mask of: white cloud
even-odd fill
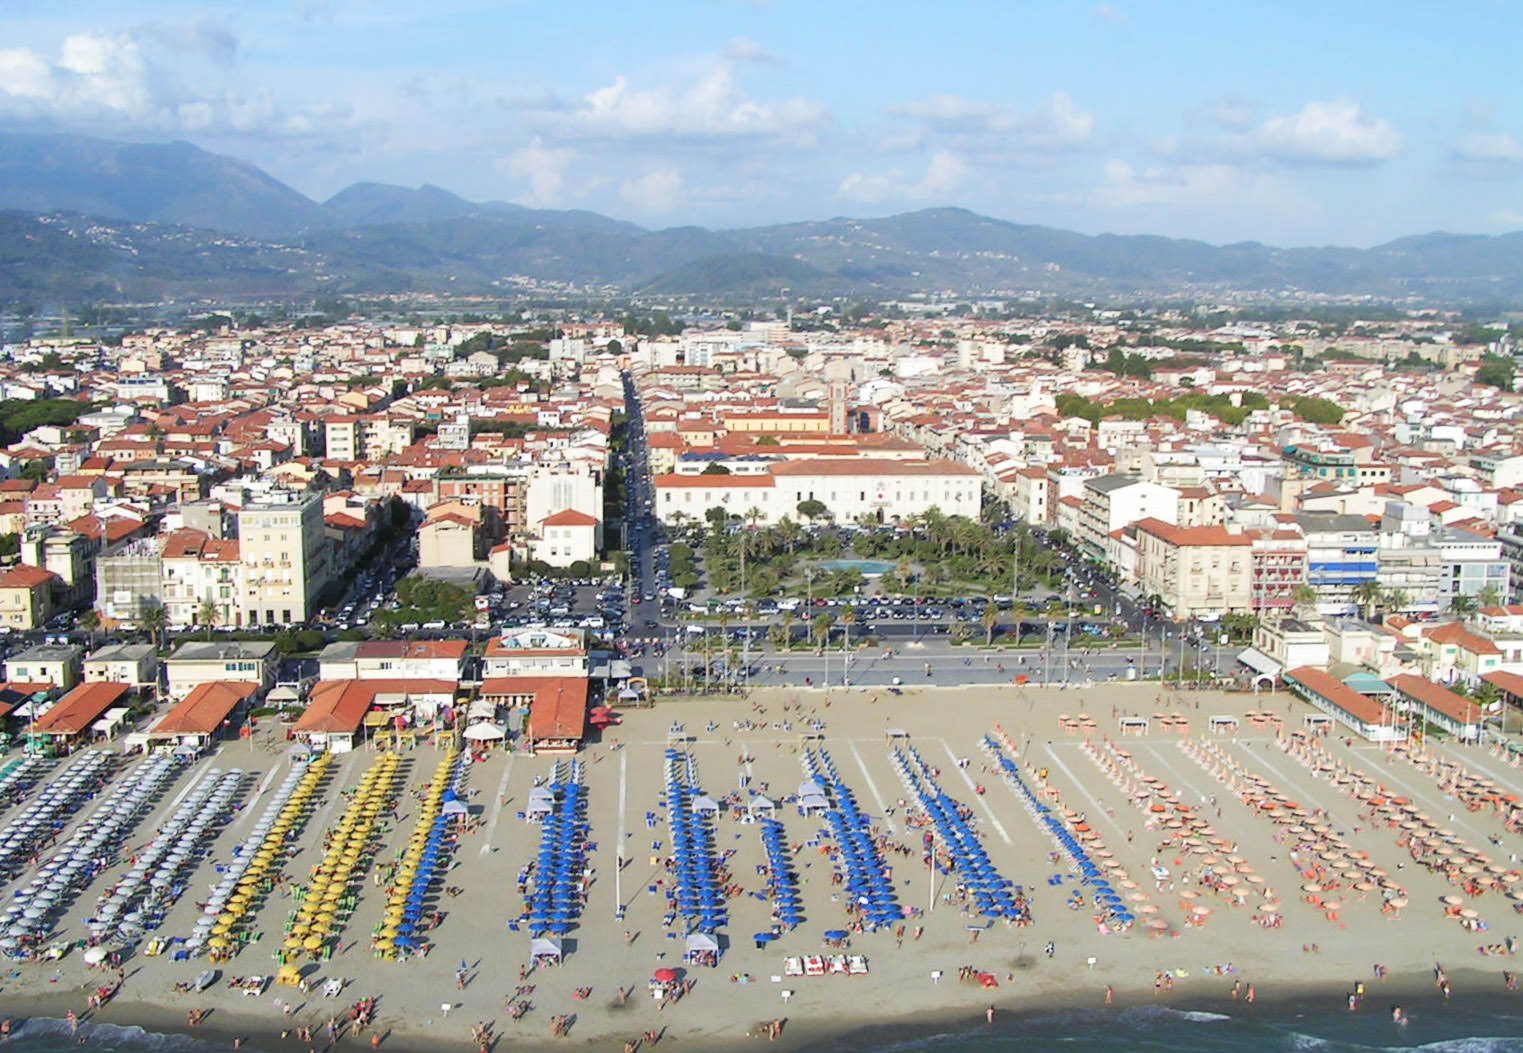
[[[1511,166],[1523,164],[1523,143],[1509,131],[1471,131],[1461,136],[1452,147],[1452,155],[1459,161]]]
[[[781,66],[787,62],[784,57],[754,40],[744,37],[736,37],[731,39],[725,49],[724,56],[729,61],[739,63],[749,63],[767,66]]]
[[[665,85],[642,89],[633,88],[627,78],[619,75],[611,84],[589,93],[567,113],[558,115],[549,134],[567,138],[660,138],[684,140],[777,139],[810,145],[830,116],[825,105],[799,97],[767,102],[748,98],[736,87],[733,65],[725,62],[684,87]]]
[[[672,211],[683,198],[683,181],[680,172],[672,167],[653,170],[637,178],[624,180],[620,186],[620,196],[635,207],[649,213],[666,213]]]
[[[949,151],[940,151],[931,158],[924,175],[917,179],[908,178],[902,170],[895,169],[883,174],[871,175],[858,172],[847,175],[838,188],[838,197],[857,203],[870,204],[900,200],[925,200],[943,196],[956,189],[967,176],[968,166],[960,157]]]
[[[538,207],[555,207],[562,204],[566,171],[576,159],[575,151],[562,147],[547,146],[540,138],[535,138],[531,143],[498,162],[498,167],[512,175],[527,179],[529,186],[528,192],[517,198],[518,203]]]
[[[1111,160],[1104,165],[1102,181],[1088,193],[1090,203],[1098,206],[1120,208],[1194,201],[1227,193],[1237,187],[1240,181],[1240,172],[1236,167],[1224,164],[1186,165],[1171,167],[1154,167],[1139,171],[1125,161]]]
[[[55,60],[26,47],[0,50],[0,119],[40,127],[99,132],[113,136],[203,134],[212,139],[232,133],[283,138],[321,134],[333,141],[351,124],[351,114],[345,104],[325,103],[303,110],[284,107],[265,89],[242,90],[222,73],[225,82],[193,87],[179,79],[185,65],[176,55],[165,56],[166,39],[174,38],[175,46],[213,56],[230,56],[236,40],[211,22],[168,30],[127,34],[81,33],[64,38]]]
[[[1389,160],[1401,151],[1405,144],[1405,135],[1384,119],[1368,115],[1358,103],[1347,99],[1308,102],[1298,113],[1267,119],[1252,134],[1253,143],[1265,156],[1288,162],[1337,165],[1370,165]]]
[[[919,119],[936,132],[1011,135],[1035,144],[1050,146],[1073,146],[1089,141],[1094,131],[1093,113],[1078,106],[1065,91],[1055,91],[1033,109],[1026,111],[1008,105],[947,94],[938,94],[890,108],[890,112]]]

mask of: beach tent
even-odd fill
[[[554,808],[554,795],[548,788],[541,786],[530,790],[526,811],[526,815],[531,818],[545,816],[551,814]]]
[[[775,810],[775,803],[766,797],[758,794],[748,802],[747,809],[752,816],[771,816]]]
[[[531,940],[531,958],[538,958],[542,956],[548,956],[559,962],[562,958],[562,946],[561,941],[548,938],[536,937]]]
[[[720,949],[717,941],[713,936],[703,933],[692,933],[686,937],[686,953],[691,954],[698,952],[712,952],[717,953]]]
[[[719,807],[716,801],[709,797],[700,795],[694,798],[691,803],[691,812],[694,814],[708,814],[712,815],[718,813]]]
[[[479,720],[492,721],[496,718],[497,703],[490,699],[478,698],[471,701],[467,713],[468,719],[474,721]]]
[[[798,796],[801,798],[812,795],[823,796],[825,790],[823,785],[817,778],[808,778],[800,783],[797,792]]]
[[[503,739],[505,735],[504,730],[494,724],[483,723],[473,725],[465,729],[463,733],[464,738],[471,741],[495,741]]]

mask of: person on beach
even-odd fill
[[[994,1022],[995,1008],[991,1003],[986,1009],[985,1015],[986,1017],[986,1023],[991,1024]]]
[[[1105,1005],[1109,1006],[1113,1004],[1114,998],[1114,988],[1110,985],[1106,985],[1104,991],[1104,997]]]

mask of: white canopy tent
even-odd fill
[[[719,807],[716,801],[709,797],[700,795],[694,798],[691,803],[691,811],[695,814],[707,814],[711,815],[719,813]]]
[[[463,733],[463,737],[470,741],[501,741],[505,736],[504,730],[496,725],[487,723],[479,723],[467,727]]]

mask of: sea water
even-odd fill
[[[1088,1053],[1133,1053],[1140,1050],[1179,1053],[1266,1053],[1421,1050],[1431,1053],[1523,1053],[1523,999],[1486,1008],[1473,1005],[1406,1006],[1409,1021],[1404,1027],[1391,1021],[1390,1006],[1370,998],[1357,1014],[1342,1007],[1270,1010],[1261,1004],[1231,1015],[1159,1006],[999,1015],[991,1027],[981,1017],[965,1026],[906,1035],[903,1028],[875,1029],[811,1047],[812,1051],[839,1053],[996,1053],[1025,1050],[1073,1050]]]
[[[1486,1004],[1407,1005],[1408,1025],[1399,1026],[1390,1019],[1390,1006],[1371,996],[1357,1014],[1332,1005],[1308,1009],[1248,1007],[1232,1014],[1158,1006],[998,1015],[992,1027],[980,1019],[962,1027],[918,1030],[912,1020],[848,1035],[809,1047],[812,1053],[998,1053],[1029,1050],[1081,1050],[1085,1053],[1186,1053],[1374,1053],[1417,1049],[1427,1053],[1523,1053],[1523,999]],[[230,1042],[180,1035],[163,1035],[128,1026],[84,1024],[74,1037],[63,1020],[32,1019],[24,1022],[1,1048],[7,1053],[62,1053],[83,1048],[98,1053],[221,1053],[232,1048]],[[518,1038],[508,1031],[498,1049],[503,1052],[564,1047],[544,1043],[540,1036]],[[282,1053],[282,1043],[267,1051],[257,1042],[244,1042],[243,1050]]]

